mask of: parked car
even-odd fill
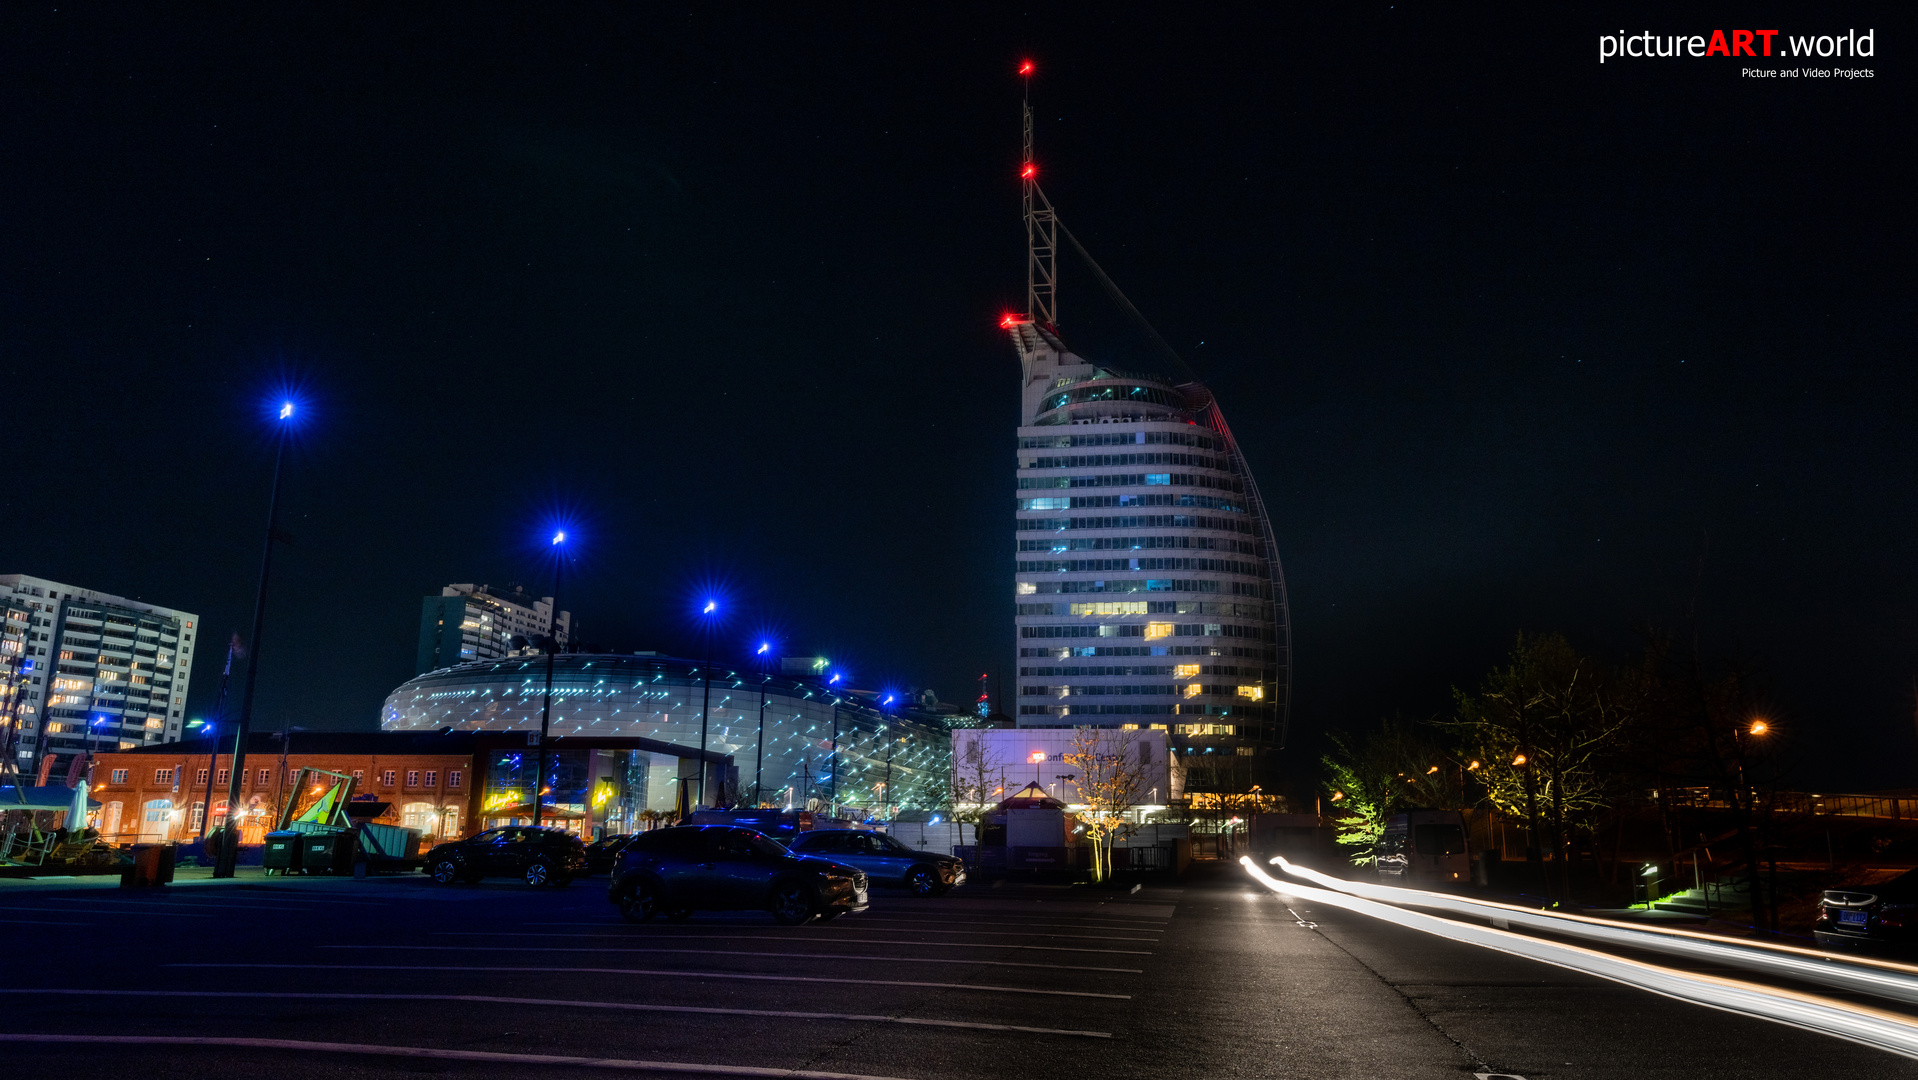
[[[621,851],[608,896],[628,921],[642,924],[660,913],[674,920],[684,920],[697,910],[767,910],[781,924],[798,925],[819,917],[827,920],[849,911],[862,911],[868,906],[867,877],[860,869],[835,861],[800,856],[755,830],[728,826],[678,826],[639,834]]]
[[[1381,883],[1408,886],[1469,883],[1471,879],[1471,860],[1463,816],[1458,811],[1414,810],[1389,817],[1375,852],[1375,865]]]
[[[903,886],[920,896],[942,895],[965,881],[966,875],[963,861],[950,855],[914,849],[888,834],[859,830],[815,830],[796,837],[789,845],[790,850],[801,855],[822,857],[853,866],[865,872],[869,880],[878,884]]]
[[[1888,951],[1908,951],[1918,944],[1918,870],[1913,870],[1880,884],[1847,886],[1824,891],[1813,930],[1815,939],[1823,946]]]
[[[564,885],[588,871],[584,844],[577,836],[560,829],[512,826],[492,829],[463,840],[439,844],[429,851],[423,868],[438,884],[473,883],[487,876],[517,876],[530,885]]]
[[[588,873],[594,875],[610,872],[616,863],[618,853],[638,834],[609,834],[590,844],[586,845],[585,852],[588,864]]]

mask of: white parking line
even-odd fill
[[[51,913],[71,916],[78,915],[102,915],[111,914],[110,912],[88,911],[77,911],[65,908],[42,908],[2,907],[0,913],[28,912],[35,913]],[[212,918],[217,917],[210,914],[192,914],[162,910],[152,913],[177,917]]]
[[[799,935],[816,932],[822,937],[858,931],[862,929],[928,934],[986,936],[1009,936],[1063,940],[1085,940],[1107,942],[1158,944],[1158,939],[1088,935],[1030,933],[1019,931],[957,930],[936,930],[889,926],[883,927],[865,926],[862,920],[861,924],[816,928],[798,928]],[[626,927],[626,936],[648,936],[653,937],[676,936],[689,938],[738,936],[734,934],[716,934],[709,931],[746,929],[767,936],[782,935],[787,938],[794,936],[794,931],[708,924],[704,926],[686,926],[676,929],[662,927],[639,931]],[[622,926],[620,924],[603,924],[602,929]],[[562,924],[529,924],[524,925],[566,925]]]
[[[1105,935],[1035,933],[1020,931],[978,930],[939,930],[908,928],[900,927],[898,931],[926,934],[986,936],[1010,936],[1064,940],[1081,940],[1157,944],[1157,939],[1147,938],[1117,937]],[[821,934],[843,933],[854,927],[837,926],[822,928]]]
[[[490,946],[488,951],[629,953],[648,954],[684,954],[710,956],[735,956],[790,959],[834,959],[882,962],[1014,967],[1019,968],[1129,974],[1143,974],[1142,969],[966,959],[906,957],[864,954],[832,954],[653,948],[609,948],[598,946]],[[471,946],[389,945],[320,945],[320,949],[369,950],[388,951],[405,950],[418,951],[471,951]]]
[[[237,963],[177,963],[163,966],[171,968],[303,970],[340,971],[368,970],[389,971],[492,972],[641,975],[729,980],[914,987],[1049,996],[1079,997],[1116,1000],[1131,1000],[1131,995],[958,983],[860,979],[661,969],[625,969],[569,966],[563,967],[416,965]]]
[[[21,989],[4,988],[0,994],[86,996],[221,998],[230,997],[314,1000],[346,1000],[425,1001],[525,1005],[711,1015],[870,1022],[1103,1038],[1111,1038],[1110,1032],[929,1019],[877,1014],[855,1014],[690,1006],[472,995],[365,993],[149,990]]]
[[[67,898],[73,903],[134,905],[144,907],[172,906],[216,908],[221,907],[243,907],[270,910],[285,910],[284,903],[311,904],[319,903],[358,906],[387,906],[376,902],[313,900],[305,898],[250,895],[239,898],[240,901],[175,894],[169,897],[137,900],[106,898],[77,897]]]
[[[631,1071],[644,1071],[810,1080],[896,1080],[863,1074],[674,1062],[454,1050],[432,1048],[272,1039],[183,1036],[155,1036],[28,1034],[0,1033],[0,1041],[22,1043],[209,1046],[344,1053],[449,1060],[496,1062],[529,1065],[563,1065]]]
[[[1146,956],[1153,955],[1149,950],[1127,950],[1001,943],[997,942],[977,943],[933,942],[838,937],[832,940],[844,943],[903,945],[919,947],[996,949]],[[587,937],[629,941],[638,939],[667,940],[749,940],[754,941],[781,940],[792,941],[792,937],[778,937],[766,934],[699,934],[677,935],[609,935],[605,934],[484,931],[437,931],[433,936],[522,936],[545,937]]]
[[[1141,925],[1104,925],[1096,923],[1044,923],[1008,920],[918,919],[897,916],[863,913],[858,917],[861,923],[872,921],[891,923],[905,923],[947,925],[1014,925],[1026,927],[1043,927],[1088,930],[1106,929],[1127,932],[1162,934],[1164,929]]]

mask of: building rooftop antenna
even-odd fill
[[[1030,99],[1030,80],[1036,69],[1032,60],[1023,60],[1017,69],[1024,85],[1023,110],[1023,150],[1020,176],[1022,183],[1022,207],[1028,242],[1028,293],[1026,319],[1055,332],[1057,328],[1056,283],[1057,221],[1052,206],[1038,185],[1036,163],[1034,159],[1034,127]]]

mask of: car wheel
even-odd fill
[[[460,866],[451,859],[441,859],[432,865],[430,875],[437,884],[450,885],[458,881],[463,877]]]
[[[667,914],[667,920],[673,922],[684,922],[690,920],[694,914],[694,910],[690,908],[679,908],[671,910]]]
[[[936,875],[930,868],[920,866],[910,871],[906,878],[906,885],[914,895],[923,897],[934,895],[938,890],[940,884]]]
[[[638,883],[622,894],[617,903],[622,917],[627,921],[633,923],[644,923],[651,920],[658,912],[657,901],[651,890],[643,883]]]
[[[535,859],[527,865],[524,874],[524,880],[530,886],[542,886],[552,883],[557,877],[548,863],[541,859]]]
[[[776,887],[771,901],[771,912],[776,922],[785,925],[801,925],[811,920],[816,913],[813,899],[804,885],[796,882],[789,882]]]

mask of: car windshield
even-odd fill
[[[910,854],[914,850],[890,834],[881,834],[875,833],[874,838],[881,849]]]

